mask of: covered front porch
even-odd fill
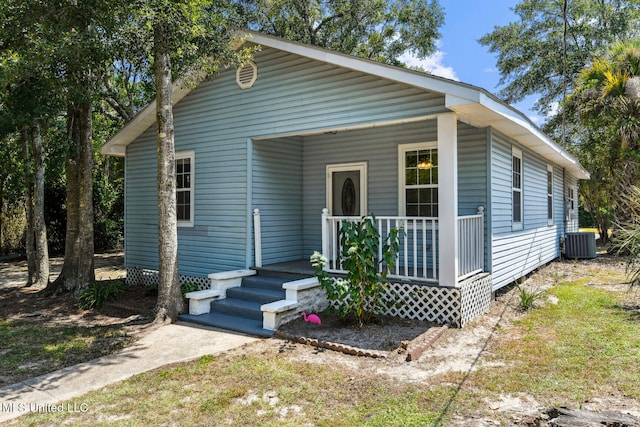
[[[491,274],[483,271],[484,257],[484,212],[481,206],[476,215],[461,216],[456,219],[459,231],[456,257],[458,261],[454,286],[441,286],[439,279],[440,274],[438,248],[441,240],[437,218],[399,217],[376,217],[376,224],[383,240],[390,228],[403,230],[396,267],[388,276],[389,282],[381,297],[385,302],[386,311],[382,314],[410,319],[417,319],[462,327],[467,322],[489,309],[491,295]],[[342,269],[340,259],[339,236],[342,223],[346,221],[361,221],[361,217],[331,216],[325,208],[322,215],[323,254],[329,262],[325,267],[337,281],[347,272]],[[257,270],[274,273],[313,275],[314,271],[309,259],[300,259],[263,265],[261,250],[261,213],[257,208],[254,212],[255,257]]]
[[[256,138],[249,141],[250,158],[251,206],[253,229],[248,234],[254,238],[248,242],[247,267],[277,264],[307,260],[314,251],[321,252],[330,261],[327,267],[331,273],[344,273],[340,264],[338,235],[342,223],[347,220],[356,221],[365,215],[374,214],[383,239],[392,227],[401,230],[401,245],[398,261],[390,276],[397,280],[456,288],[464,280],[486,270],[485,207],[487,204],[487,190],[486,151],[486,131],[460,123],[455,113],[444,113],[431,116],[390,123],[373,123],[368,127],[348,128],[298,135],[287,135]],[[422,170],[422,161],[413,159],[423,155],[429,156],[427,170]],[[427,173],[428,183],[409,180]],[[345,184],[335,182],[339,177]],[[412,168],[408,159],[415,163]]]

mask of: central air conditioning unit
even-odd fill
[[[596,242],[595,233],[591,232],[572,232],[566,233],[565,248],[565,256],[570,259],[591,259],[596,258]]]

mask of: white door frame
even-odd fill
[[[359,216],[363,216],[367,214],[367,162],[357,162],[353,163],[331,164],[326,166],[326,206],[329,210],[329,214],[333,215],[332,209],[333,191],[333,182],[332,177],[334,172],[354,171],[358,171],[360,174],[360,212]]]

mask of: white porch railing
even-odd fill
[[[479,207],[476,215],[458,217],[458,269],[457,276],[459,281],[483,271],[484,267],[484,207]]]
[[[400,244],[398,258],[394,270],[389,273],[389,277],[437,280],[438,269],[437,255],[438,219],[429,217],[412,217],[376,216],[376,225],[380,235],[379,256],[381,257],[382,246],[391,229],[403,230],[405,232],[400,234]],[[342,269],[340,255],[340,230],[344,221],[360,222],[362,217],[332,216],[328,214],[328,209],[323,209],[323,254],[328,260],[327,271],[337,273],[345,273],[346,271]],[[380,272],[384,266],[380,264],[379,268]]]
[[[376,224],[382,241],[386,238],[390,230],[394,228],[405,231],[400,236],[400,245],[398,257],[394,270],[388,276],[401,279],[431,280],[437,281],[439,276],[438,247],[439,232],[438,227],[438,217],[418,217],[376,216]],[[483,208],[479,208],[477,215],[458,217],[459,241],[457,278],[461,280],[482,271],[484,264],[484,219]],[[340,230],[344,221],[361,221],[361,217],[331,216],[325,208],[322,215],[322,253],[329,261],[326,267],[327,271],[335,273],[347,273],[341,267],[340,246]],[[378,246],[382,248],[383,242]]]

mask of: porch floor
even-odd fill
[[[315,271],[311,264],[310,259],[298,259],[300,260],[295,260],[271,264],[265,265],[261,267],[254,269],[258,271],[271,272],[286,273],[308,277],[313,276]]]

